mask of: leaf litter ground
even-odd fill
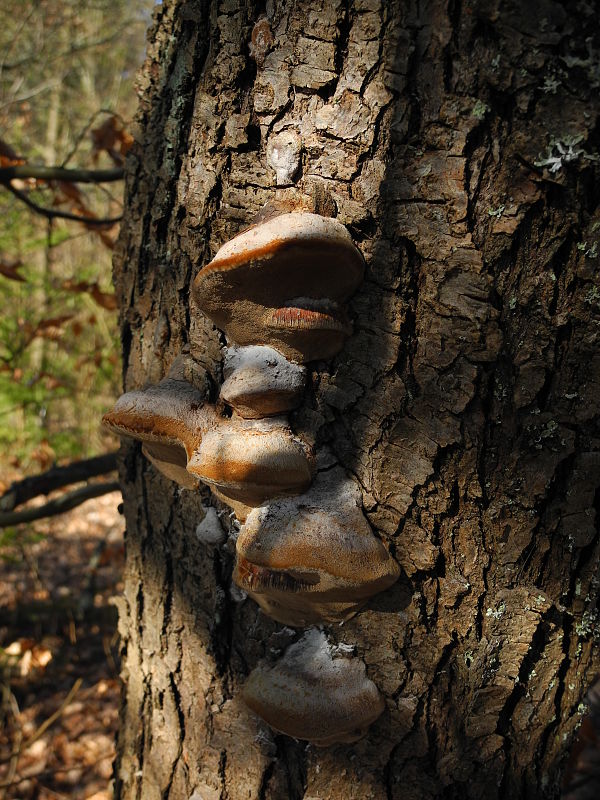
[[[120,689],[115,609],[109,600],[122,592],[123,544],[124,519],[119,515],[120,492],[114,492],[89,501],[71,511],[17,531],[11,547],[0,550],[0,786],[0,800],[110,800]],[[600,782],[600,682],[587,697],[591,707],[568,763],[563,800],[595,800]]]
[[[122,592],[123,534],[124,522],[117,509],[121,496],[117,491],[90,501],[63,515],[38,522],[34,527],[17,531],[11,547],[2,549],[0,564],[0,696],[0,798],[12,800],[52,800],[109,800],[120,689],[115,609],[110,603],[111,597]]]

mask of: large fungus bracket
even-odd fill
[[[168,376],[159,384],[123,394],[103,421],[112,432],[142,441],[144,453],[162,474],[190,490],[202,483],[232,508],[242,524],[237,543],[233,580],[255,600],[265,613],[284,624],[300,627],[343,621],[356,614],[369,598],[389,587],[399,578],[399,566],[372,531],[362,511],[361,487],[338,466],[320,474],[312,448],[293,433],[286,414],[301,404],[306,384],[305,362],[329,360],[340,351],[352,330],[344,306],[363,280],[364,260],[345,227],[334,219],[297,211],[258,223],[222,246],[209,264],[198,273],[191,291],[197,308],[228,336],[223,381],[217,406],[207,403],[207,381],[196,368],[185,369],[185,359],[193,359],[193,352],[177,359]],[[358,659],[333,659],[325,636],[312,631],[304,635],[275,667],[256,667],[242,694],[248,705],[277,730],[321,744],[354,741],[383,710],[383,701]],[[306,692],[318,681],[318,703]],[[329,705],[325,717],[314,703]]]

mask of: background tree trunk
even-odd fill
[[[268,202],[337,214],[364,252],[369,269],[351,304],[355,333],[332,363],[315,365],[305,405],[291,417],[294,430],[331,450],[363,486],[365,512],[404,568],[403,578],[354,619],[328,631],[334,639],[355,645],[387,701],[387,711],[358,744],[321,749],[269,732],[237,700],[244,678],[262,657],[274,659],[298,634],[260,615],[255,604],[230,591],[233,546],[203,544],[194,533],[212,501],[208,492],[190,493],[161,477],[133,445],[125,445],[122,476],[127,522],[125,592],[120,604],[124,689],[115,796],[123,800],[185,799],[510,798],[557,797],[562,763],[585,707],[581,701],[599,666],[597,613],[600,438],[596,417],[600,387],[598,246],[600,221],[597,175],[599,52],[583,31],[595,30],[595,8],[582,2],[402,2],[313,0],[190,2],[168,0],[159,7],[141,80],[137,143],[128,162],[127,211],[114,268],[121,305],[126,390],[159,380],[186,341],[218,382],[223,338],[188,302],[193,275]],[[302,139],[302,165],[294,186],[277,188],[265,154],[268,140],[282,128],[295,130]],[[253,26],[264,14],[273,40],[250,47]]]

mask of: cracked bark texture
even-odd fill
[[[190,282],[223,243],[246,225],[267,202],[335,214],[350,230],[368,260],[365,282],[350,303],[355,333],[332,363],[313,365],[310,390],[291,423],[297,432],[331,451],[362,484],[365,513],[405,570],[402,579],[348,624],[329,630],[333,639],[356,645],[388,708],[359,744],[319,749],[268,731],[237,700],[241,684],[261,658],[273,659],[300,634],[277,625],[230,591],[232,546],[203,544],[194,533],[212,501],[208,492],[181,491],[145,462],[137,445],[123,446],[122,476],[127,524],[125,591],[119,605],[125,683],[114,785],[119,800],[215,800],[491,798],[551,798],[560,794],[560,771],[583,712],[585,693],[599,667],[598,564],[600,334],[600,196],[598,188],[600,46],[584,32],[597,30],[594,6],[585,2],[319,0],[167,2],[158,8],[141,79],[136,143],[128,161],[127,210],[115,263],[115,283],[121,300],[125,389],[161,380],[182,344],[188,343],[219,386],[223,338],[189,303]],[[279,187],[267,159],[268,141],[281,130],[293,130],[302,140],[301,166],[291,186]]]

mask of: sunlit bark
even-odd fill
[[[361,248],[369,265],[364,283],[350,303],[355,333],[332,363],[315,365],[306,402],[291,418],[294,430],[331,451],[362,485],[364,508],[375,530],[390,545],[404,571],[400,581],[331,637],[355,646],[386,699],[386,712],[358,745],[318,749],[269,732],[238,703],[239,689],[251,668],[263,657],[273,659],[295,636],[231,593],[232,547],[203,544],[194,534],[210,496],[180,491],[151,468],[135,445],[125,446],[122,473],[127,521],[127,567],[120,613],[125,685],[116,776],[117,797],[123,800],[249,798],[557,798],[561,766],[582,714],[584,694],[599,665],[597,635],[599,438],[598,247],[597,58],[584,41],[586,6],[573,10],[550,0],[530,4],[437,2],[266,3],[269,35],[250,45],[259,10],[246,2],[190,3],[172,1],[159,8],[141,81],[137,141],[128,164],[127,218],[115,263],[115,281],[121,301],[126,390],[160,380],[185,342],[220,383],[221,336],[188,302],[191,279],[224,242],[249,223],[267,202],[337,215]],[[291,186],[276,188],[276,174],[267,161],[268,139],[286,128],[302,139],[301,167]]]

